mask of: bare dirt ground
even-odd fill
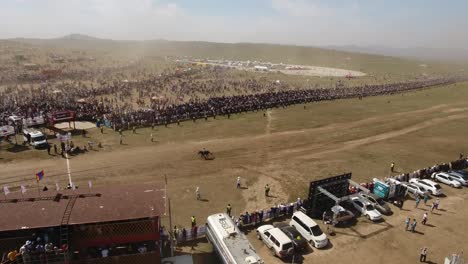
[[[353,180],[358,182],[388,176],[390,162],[395,161],[397,170],[406,172],[456,158],[461,151],[467,152],[466,132],[468,128],[468,84],[458,84],[445,88],[438,88],[401,95],[337,101],[295,106],[284,109],[273,109],[268,111],[235,115],[229,119],[219,116],[217,120],[191,122],[154,129],[138,129],[136,134],[124,132],[124,145],[118,145],[118,134],[106,128],[103,135],[96,129],[90,129],[88,138],[73,136],[74,143],[80,145],[89,141],[102,142],[104,148],[71,157],[68,161],[73,181],[80,186],[86,186],[89,179],[96,185],[126,184],[132,182],[162,182],[167,175],[168,183],[168,196],[171,200],[174,223],[180,226],[189,226],[189,217],[194,214],[201,224],[209,214],[224,211],[227,203],[231,203],[234,214],[269,207],[275,203],[291,201],[300,197],[305,198],[309,181],[345,172],[353,171]],[[305,255],[305,263],[348,263],[352,261],[362,263],[416,263],[419,247],[429,245],[429,260],[440,264],[443,256],[466,249],[467,235],[462,232],[468,214],[464,201],[467,197],[467,190],[447,190],[448,196],[442,200],[443,211],[430,217],[429,223],[435,227],[420,227],[421,235],[402,232],[403,218],[408,215],[420,221],[423,211],[416,210],[397,212],[383,223],[371,224],[362,219],[353,227],[341,230],[332,240],[333,248],[325,250],[315,250]],[[46,177],[42,184],[53,185],[57,182],[63,186],[68,183],[67,161],[54,154],[49,157],[45,151],[27,149],[19,151],[3,142],[0,151],[0,185],[9,185],[13,190],[21,184],[35,186],[34,173],[44,169]],[[204,147],[214,152],[217,158],[212,161],[201,160],[195,153]],[[276,259],[271,259],[262,244],[254,243],[268,263],[281,263]],[[203,201],[195,201],[195,186],[200,186]],[[264,198],[263,189],[268,182],[273,197]],[[236,178],[241,176],[243,189],[236,189]],[[154,134],[156,142],[150,142],[150,133]],[[411,201],[405,204],[410,209]]]

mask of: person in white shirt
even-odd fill
[[[238,190],[241,186],[241,181],[240,177],[237,177],[237,188]]]

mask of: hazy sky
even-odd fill
[[[468,17],[465,13],[468,9],[468,0],[0,0],[0,38],[26,37],[43,38],[58,37],[73,33],[80,33],[103,38],[122,39],[144,39],[199,40],[223,42],[263,42],[308,45],[382,45],[396,47],[413,47],[417,46],[449,48],[468,48]]]

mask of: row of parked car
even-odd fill
[[[309,244],[316,248],[322,248],[328,245],[328,238],[322,231],[315,221],[301,211],[296,211],[288,223],[276,223],[273,225],[263,225],[257,228],[256,233],[258,239],[262,240],[275,256],[284,259],[291,257],[294,253],[305,249]],[[359,192],[349,196],[348,200],[340,204],[333,207],[328,211],[324,213],[323,220],[335,224],[349,221],[355,219],[355,213],[365,217],[371,221],[379,221],[383,219],[383,215],[390,215],[392,211],[388,203],[380,196],[374,193]],[[404,185],[407,189],[407,192],[417,196],[431,195],[438,196],[442,195],[442,189],[439,183],[442,183],[454,188],[459,188],[463,186],[468,186],[468,171],[453,171],[449,172],[440,172],[432,174],[432,180],[412,178],[407,182],[400,182],[393,180],[396,183]]]
[[[298,211],[293,214],[289,223],[276,223],[273,225],[263,225],[257,228],[256,233],[258,239],[262,240],[275,256],[284,259],[291,257],[296,252],[305,250],[309,243],[316,248],[322,248],[328,246],[328,239],[325,233],[323,233],[318,224],[312,219],[304,213],[300,211]]]
[[[432,194],[430,195],[439,196],[443,194],[442,187],[437,183],[442,183],[454,188],[460,188],[463,186],[468,186],[468,172],[461,170],[459,171],[443,172],[433,173],[430,178],[434,180],[424,179],[420,179],[414,178],[409,180],[409,183],[402,183],[408,188],[408,192],[416,196],[422,196]]]

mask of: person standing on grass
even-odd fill
[[[241,188],[241,181],[240,177],[237,177],[237,186],[236,184],[237,188],[236,186],[237,189]]]
[[[408,216],[405,221],[405,231],[408,231],[409,229],[410,223],[410,219]]]
[[[427,251],[428,251],[427,247],[423,247],[422,249],[421,247],[420,262],[426,262]]]
[[[423,215],[422,224],[425,225],[426,225],[428,217],[427,213],[426,211]]]
[[[415,208],[418,208],[418,206],[420,202],[420,198],[418,195],[415,200]]]

